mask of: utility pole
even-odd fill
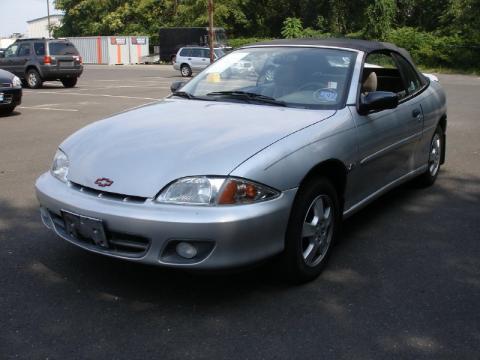
[[[51,35],[51,28],[50,17],[49,0],[45,0],[47,1],[47,12],[48,28],[48,36],[50,39]]]
[[[213,15],[214,9],[213,0],[208,0],[208,8],[209,28],[209,37],[210,57],[210,62],[213,63],[214,61],[214,51],[213,49],[214,45],[214,41],[213,20]]]

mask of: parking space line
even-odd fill
[[[77,112],[80,110],[76,109],[62,109],[46,107],[33,107],[23,106],[19,106],[18,109],[38,110],[40,110],[56,111],[73,112]]]
[[[88,94],[71,92],[53,91],[43,91],[40,93],[45,94],[52,94],[82,96],[99,97],[120,98],[132,99],[145,100],[160,100],[164,97],[160,98],[140,97],[132,96],[119,95],[99,94]],[[30,91],[28,92],[32,92],[34,91]]]

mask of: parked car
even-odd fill
[[[180,48],[173,62],[173,68],[176,70],[180,70],[182,77],[191,77],[193,72],[198,72],[210,65],[210,49],[206,47],[184,47]],[[218,48],[214,48],[214,56],[215,60],[225,55],[224,54],[223,49]]]
[[[44,224],[65,240],[92,252],[141,263],[187,269],[218,269],[252,264],[279,254],[287,274],[297,282],[312,280],[321,272],[338,237],[342,221],[394,187],[411,179],[424,186],[433,184],[445,159],[446,127],[446,97],[439,82],[431,81],[418,71],[405,51],[387,43],[332,39],[328,40],[285,40],[262,43],[242,48],[223,57],[185,84],[172,83],[173,94],[165,100],[90,125],[67,138],[59,147],[50,170],[37,179],[36,189]],[[244,78],[221,76],[246,57],[258,66],[261,60],[268,66],[273,56],[278,70],[272,81],[260,81],[250,74]]]
[[[174,62],[176,55],[181,47],[191,46],[202,47],[208,47],[209,44],[208,27],[171,27],[169,28],[159,28],[159,35],[160,60],[166,62]],[[226,50],[231,50],[232,48],[227,46],[227,38],[224,28],[213,28],[214,34],[214,47]]]
[[[21,105],[22,93],[22,86],[20,78],[11,73],[4,70],[0,70],[0,115],[9,114],[13,112],[16,106]]]
[[[74,87],[83,71],[82,59],[74,45],[67,40],[55,39],[42,39],[19,39],[5,50],[4,55],[0,54],[0,68],[11,72],[22,79],[25,85],[31,88],[40,88],[44,81],[61,81],[66,88]]]

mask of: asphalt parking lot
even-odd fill
[[[114,113],[155,101],[169,94],[170,83],[180,77],[168,66],[103,67],[89,66],[75,89],[64,89],[60,83],[48,83],[40,90],[25,90],[23,103],[12,116],[0,118],[0,358],[5,359],[146,359],[389,359],[393,358],[480,359],[480,77],[445,75],[439,77],[447,92],[449,106],[447,160],[436,184],[428,189],[417,189],[408,184],[383,197],[345,222],[342,241],[336,246],[328,267],[315,282],[293,288],[282,280],[274,264],[269,263],[246,272],[222,275],[185,273],[123,262],[88,253],[55,237],[40,222],[33,186],[35,179],[48,169],[57,146],[65,137],[81,127]]]

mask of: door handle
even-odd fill
[[[188,60],[193,60],[190,58],[188,58]]]
[[[416,118],[420,117],[421,113],[420,109],[414,109],[412,112],[412,117]]]

